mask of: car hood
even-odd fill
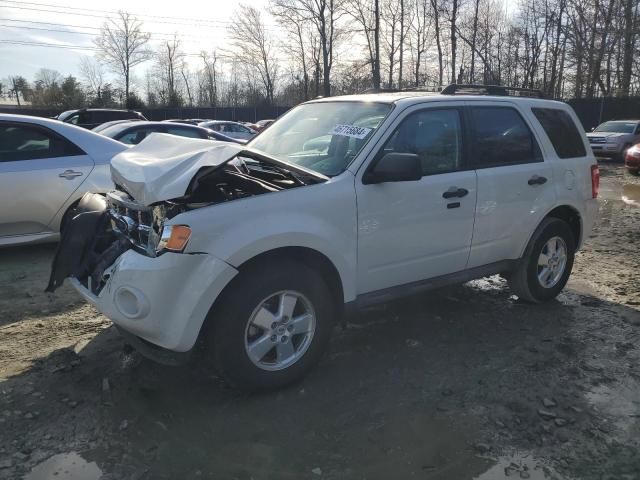
[[[181,137],[159,133],[152,133],[139,144],[122,152],[114,157],[111,162],[111,173],[114,183],[120,185],[138,202],[147,206],[162,201],[184,196],[195,174],[205,167],[218,168],[241,154],[246,157],[273,164],[299,174],[311,177],[318,181],[325,181],[329,178],[316,172],[268,156],[239,144]]]
[[[587,133],[587,137],[593,137],[612,138],[616,138],[629,135],[632,135],[628,133],[608,132],[589,132],[591,133]]]

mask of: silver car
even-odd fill
[[[241,123],[230,121],[223,121],[215,120],[200,123],[199,126],[207,128],[214,131],[219,132],[229,137],[237,139],[249,140],[255,136],[258,133]]]
[[[55,120],[21,115],[0,114],[0,206],[0,246],[28,243],[57,239],[62,225],[73,212],[73,208],[86,191],[105,193],[114,188],[110,176],[110,160],[116,154],[128,148],[124,144],[82,128]]]
[[[597,157],[606,157],[620,160],[624,159],[625,153],[628,148],[640,142],[640,120],[618,120],[604,122],[587,135],[588,139],[593,152]]]

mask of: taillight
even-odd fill
[[[600,174],[598,165],[591,165],[591,172],[592,194],[592,198],[597,198],[599,194],[600,180]]]
[[[640,149],[638,149],[635,145],[627,150],[626,157],[630,157],[636,159],[640,159]]]

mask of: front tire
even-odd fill
[[[298,380],[317,364],[325,350],[333,328],[336,308],[330,291],[320,274],[301,263],[289,261],[270,261],[257,264],[240,273],[214,308],[213,323],[208,335],[208,346],[212,350],[215,366],[225,380],[234,387],[247,391],[269,390],[279,388]]]
[[[554,299],[566,285],[572,269],[575,253],[576,241],[569,225],[563,220],[551,217],[544,220],[535,231],[525,251],[524,255],[513,273],[509,278],[509,285],[511,289],[520,299],[533,303],[540,303]]]

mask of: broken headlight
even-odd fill
[[[191,227],[184,225],[168,225],[164,226],[155,250],[156,254],[159,254],[165,251],[182,252],[186,246],[191,236]]]

